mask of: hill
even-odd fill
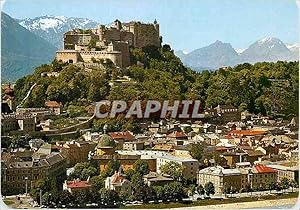
[[[1,59],[1,65],[2,81],[14,81],[19,78],[25,75],[31,74],[36,66],[40,65],[44,63],[48,63],[53,60],[57,48],[52,45],[43,39],[32,33],[20,25],[12,18],[8,15],[2,12],[1,27],[2,31],[1,40],[1,52],[2,50]]]

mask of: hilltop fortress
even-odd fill
[[[122,67],[126,67],[130,65],[130,58],[129,47],[140,48],[151,45],[159,47],[161,44],[161,38],[159,34],[159,25],[156,20],[152,23],[146,24],[147,23],[136,22],[122,23],[118,20],[115,20],[111,26],[107,27],[104,25],[100,25],[95,29],[81,30],[83,29],[75,29],[64,34],[64,49],[56,52],[56,59],[64,62],[73,63],[83,62],[86,63],[94,63],[100,61],[110,60],[117,66]]]

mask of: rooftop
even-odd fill
[[[87,188],[92,186],[87,182],[89,181],[79,181],[75,180],[73,181],[67,181],[67,188]]]

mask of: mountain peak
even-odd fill
[[[263,38],[257,41],[257,43],[261,45],[266,44],[271,44],[276,43],[283,44],[281,40],[277,38],[273,37],[267,37]]]
[[[63,34],[66,32],[71,30],[75,28],[87,29],[91,28],[95,28],[98,24],[98,23],[94,21],[87,18],[81,18],[61,16],[47,15],[33,18],[28,18],[21,20],[17,20],[19,24],[23,26],[23,27],[41,37],[52,44],[58,48],[62,48],[63,38]]]
[[[223,44],[223,42],[219,40],[217,40],[213,43],[218,44]]]

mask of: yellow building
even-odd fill
[[[139,158],[140,160],[140,155],[122,155],[115,153],[115,143],[113,139],[108,135],[104,134],[99,140],[95,150],[95,155],[92,159],[97,162],[97,164],[99,167],[100,172],[104,171],[107,167],[107,165],[110,160],[116,160],[120,161],[120,164],[124,171],[128,170],[129,169],[133,169],[134,164]]]
[[[215,193],[218,194],[223,194],[225,189],[225,187],[230,187],[236,191],[239,191],[241,188],[241,173],[239,169],[225,169],[220,166],[215,166],[217,167],[210,167],[200,170],[198,176],[198,184],[204,186],[205,186],[206,183],[211,182],[212,182],[215,188]]]

